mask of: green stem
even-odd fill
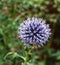
[[[28,53],[26,53],[26,58],[25,56],[24,64],[22,65],[27,65]]]
[[[26,62],[25,60],[23,65],[27,65],[27,60]]]
[[[28,49],[30,50],[26,51],[25,61],[24,61],[23,65],[29,65],[26,63],[30,61],[28,61],[29,57],[29,54],[31,54],[32,49]]]

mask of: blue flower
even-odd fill
[[[21,23],[18,29],[19,38],[21,38],[23,42],[28,44],[32,44],[36,43],[37,45],[44,46],[42,45],[46,43],[46,40],[47,42],[51,34],[51,29],[49,28],[49,24],[46,24],[45,20],[44,20],[40,18],[38,18],[32,17],[31,19],[29,18]]]

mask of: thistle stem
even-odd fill
[[[28,65],[29,59],[29,55],[33,54],[31,53],[32,49],[30,48],[29,50],[25,52],[26,54],[25,59],[23,65]]]

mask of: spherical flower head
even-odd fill
[[[28,44],[32,44],[36,43],[38,45],[43,46],[44,43],[45,45],[46,41],[48,41],[49,38],[51,34],[51,29],[49,28],[49,24],[46,24],[45,20],[44,20],[40,18],[31,17],[33,18],[29,19],[31,18],[27,18],[27,20],[23,21],[20,25],[18,29],[19,38],[21,38],[24,43]]]

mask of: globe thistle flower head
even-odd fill
[[[18,29],[19,38],[21,38],[24,43],[29,44],[34,44],[35,43],[40,46],[44,46],[42,45],[46,43],[46,40],[47,42],[51,34],[51,29],[49,28],[49,24],[47,24],[44,22],[46,21],[40,18],[31,17],[33,18],[29,19],[31,18],[27,18],[27,20],[23,21],[20,25]]]

